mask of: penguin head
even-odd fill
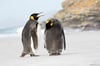
[[[34,21],[34,20],[38,20],[39,18],[44,15],[40,15],[42,12],[39,13],[33,13],[33,14],[31,14],[31,16],[30,16],[30,20],[33,20]],[[40,15],[40,16],[39,15]]]
[[[54,21],[53,23],[52,19],[48,19],[46,22],[46,29],[49,29],[53,27],[54,25]]]

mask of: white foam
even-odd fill
[[[24,27],[18,27],[17,30],[16,30],[18,35],[21,35],[22,31]]]

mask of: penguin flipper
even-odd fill
[[[62,31],[64,40],[64,50],[66,50],[66,45],[65,36],[64,31]]]
[[[38,40],[37,33],[35,31],[31,31],[31,36],[32,36],[34,49],[37,49],[38,47]]]

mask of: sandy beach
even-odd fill
[[[25,66],[100,66],[100,31],[91,31],[75,32],[66,32],[68,31],[65,32],[66,36],[66,45],[67,43],[66,47],[67,47],[66,51],[63,51],[62,55],[58,56],[49,56],[47,52],[43,47],[44,41],[43,42],[43,37],[41,34],[39,41],[39,46],[38,51],[37,49],[35,53],[41,55],[37,57],[24,56],[26,57],[22,58],[21,59],[20,55],[22,51],[23,47],[22,49],[21,36],[10,36],[0,37],[0,66],[18,66],[16,65]]]

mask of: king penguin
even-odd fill
[[[23,29],[22,34],[22,41],[23,47],[23,51],[21,55],[21,57],[23,57],[28,54],[31,56],[36,56],[34,52],[32,51],[31,42],[31,37],[32,37],[34,49],[37,49],[38,47],[38,41],[37,30],[38,24],[38,20],[40,16],[38,15],[41,13],[34,13],[30,15],[29,19]]]
[[[47,50],[50,56],[53,55],[60,55],[62,51],[63,47],[65,50],[66,48],[65,36],[63,28],[59,20],[54,18],[50,18],[52,19],[48,19],[46,22],[45,29],[45,34],[44,32],[45,36],[45,47]]]

